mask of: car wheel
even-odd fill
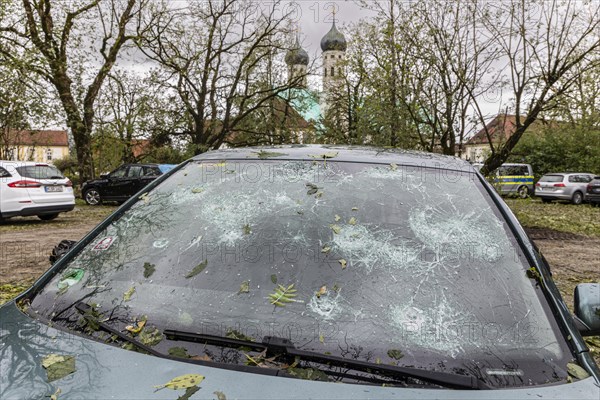
[[[38,215],[38,218],[44,221],[47,221],[52,220],[58,217],[59,214],[57,212],[56,214],[52,214]]]
[[[529,197],[529,190],[527,186],[520,186],[518,189],[517,193],[520,198],[524,199],[528,197]]]
[[[542,202],[545,203],[551,203],[552,201],[551,199],[543,198],[542,197]]]
[[[581,192],[575,192],[573,195],[571,200],[572,204],[577,205],[578,205],[582,204],[583,200],[583,196]]]
[[[93,188],[92,188],[85,191],[83,197],[87,204],[92,206],[101,204],[102,202],[100,194],[97,189]]]

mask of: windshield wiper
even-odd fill
[[[245,347],[258,351],[266,351],[269,356],[279,356],[298,357],[302,360],[346,368],[369,373],[375,373],[392,378],[412,378],[447,387],[459,389],[490,389],[489,386],[476,377],[444,372],[425,370],[416,368],[377,364],[369,362],[345,358],[297,349],[290,340],[271,336],[265,336],[262,342],[255,342],[218,336],[166,329],[163,333],[169,340],[175,340],[208,344],[232,348]]]

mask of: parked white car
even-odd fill
[[[43,220],[51,220],[57,217],[59,213],[71,211],[74,207],[75,200],[71,181],[67,178],[54,166],[43,163],[15,161],[0,161],[0,220],[18,216],[37,216]]]

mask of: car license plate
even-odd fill
[[[48,192],[61,192],[63,191],[63,187],[61,186],[45,186],[45,191]]]

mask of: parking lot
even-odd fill
[[[577,206],[558,203],[546,204],[534,199],[505,199],[510,206],[551,265],[554,278],[567,304],[571,308],[573,304],[573,290],[578,283],[600,281],[600,210],[587,205]],[[0,226],[0,303],[10,299],[27,287],[50,266],[48,258],[53,247],[63,239],[79,240],[103,219],[117,208],[113,206],[88,206],[79,199],[76,208],[71,212],[61,215],[53,221],[42,221],[34,217],[11,219]],[[586,339],[594,352],[596,360],[600,361],[600,338],[593,337]]]

